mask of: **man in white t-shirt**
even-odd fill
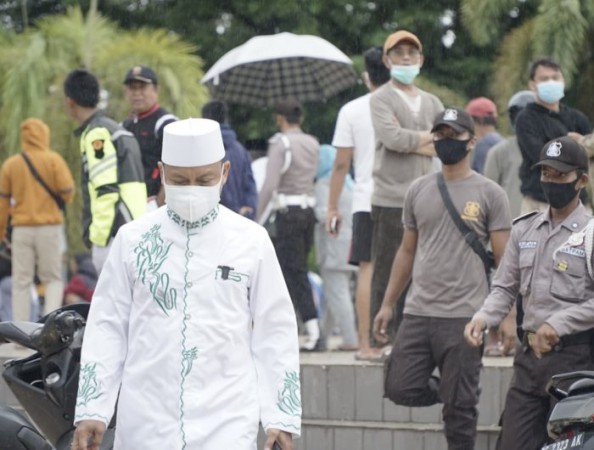
[[[378,87],[389,81],[390,77],[388,69],[383,63],[383,50],[381,46],[371,48],[364,53],[365,68],[364,81],[370,92],[344,105],[339,112],[332,144],[337,148],[337,154],[331,175],[326,222],[326,231],[337,237],[342,218],[337,206],[343,189],[345,178],[354,159],[355,184],[353,191],[352,214],[353,230],[349,263],[359,266],[356,295],[356,303],[360,351],[356,355],[357,359],[375,359],[382,356],[378,349],[371,349],[369,341],[371,280],[373,267],[371,261],[371,241],[372,233],[371,210],[371,198],[373,191],[373,180],[372,175],[375,146],[375,139],[371,118],[370,103],[371,93]]]

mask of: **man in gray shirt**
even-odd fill
[[[373,224],[372,239],[372,260],[373,270],[371,294],[371,318],[377,314],[384,295],[395,253],[402,238],[403,229],[401,224],[405,193],[412,181],[421,176],[433,172],[432,159],[434,153],[431,135],[429,131],[436,115],[444,109],[438,98],[414,86],[414,80],[423,63],[422,45],[418,37],[407,31],[401,30],[389,35],[384,44],[384,63],[390,71],[391,81],[378,88],[372,95],[370,103],[372,123],[375,135],[375,155],[373,171],[374,190],[371,201],[372,206],[371,215]],[[401,314],[397,313],[395,323],[396,327]],[[377,346],[380,344],[372,339],[372,345]]]
[[[592,358],[592,325],[594,321],[594,280],[588,269],[587,259],[593,256],[586,251],[586,242],[592,235],[592,228],[586,228],[591,218],[579,199],[579,193],[588,183],[588,159],[585,149],[569,137],[560,137],[545,144],[540,153],[540,160],[535,166],[541,170],[540,183],[550,206],[544,212],[534,211],[516,219],[502,261],[494,279],[491,292],[464,331],[465,338],[473,346],[481,346],[485,328],[495,326],[508,314],[517,298],[518,322],[521,326],[522,349],[516,352],[513,377],[507,396],[497,448],[501,450],[539,450],[547,439],[547,421],[552,403],[545,387],[552,376],[559,373],[594,369]]]
[[[447,210],[438,187],[438,178],[442,177],[456,212],[467,227],[475,233],[483,246],[491,243],[496,263],[502,255],[512,224],[506,195],[502,188],[470,168],[469,154],[475,141],[472,120],[464,110],[448,108],[436,118],[433,129],[435,150],[442,163],[441,173],[424,176],[414,181],[406,194],[404,209],[404,232],[402,242],[395,257],[383,303],[374,323],[374,332],[378,341],[388,341],[387,327],[392,317],[394,305],[413,276],[404,307],[404,316],[396,336],[386,374],[386,396],[399,405],[410,406],[428,406],[442,401],[446,436],[449,450],[472,450],[475,446],[481,351],[466,344],[463,337],[464,326],[480,306],[480,298],[488,293],[487,275],[481,258],[466,241]],[[442,380],[431,375],[437,366]]]

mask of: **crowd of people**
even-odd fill
[[[594,282],[586,240],[594,231],[588,194],[590,156],[594,156],[593,126],[585,115],[561,102],[565,89],[562,66],[549,58],[536,59],[530,67],[528,87],[510,97],[506,112],[515,135],[504,138],[498,131],[498,109],[491,99],[478,96],[465,105],[447,105],[415,84],[424,62],[423,43],[415,34],[401,29],[364,53],[364,82],[370,92],[345,104],[338,112],[331,146],[303,131],[304,105],[290,97],[279,102],[274,109],[277,133],[269,139],[266,168],[258,190],[249,154],[229,124],[227,104],[215,99],[202,107],[202,119],[179,119],[159,105],[159,77],[149,66],[133,66],[123,78],[132,114],[120,124],[99,108],[99,81],[86,70],[72,70],[63,83],[67,113],[78,123],[82,166],[83,238],[89,252],[71,260],[69,284],[63,288],[63,210],[76,194],[71,170],[60,155],[50,149],[50,129],[40,119],[27,119],[21,125],[21,151],[4,162],[0,174],[0,239],[6,242],[9,229],[12,271],[2,268],[0,320],[28,320],[35,277],[43,287],[45,314],[64,304],[93,301],[81,360],[81,377],[97,389],[78,391],[74,449],[85,449],[100,441],[111,418],[119,389],[117,443],[126,448],[157,448],[205,445],[209,448],[253,448],[259,420],[268,434],[267,448],[292,449],[292,437],[300,434],[299,353],[325,350],[327,338],[339,328],[342,350],[354,351],[356,360],[385,361],[385,395],[396,404],[415,407],[442,403],[448,450],[471,450],[475,445],[482,355],[515,355],[514,376],[506,400],[498,449],[539,449],[547,440],[546,421],[551,405],[545,386],[551,376],[562,371],[593,369]],[[321,277],[324,309],[316,300],[308,274],[314,246]],[[166,393],[171,393],[155,433],[152,404]],[[11,277],[13,313],[6,305],[4,279]],[[158,382],[148,387],[143,381],[148,370]],[[304,335],[299,348],[297,316]]]

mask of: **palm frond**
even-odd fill
[[[125,101],[124,91],[122,82],[127,71],[133,66],[139,64],[150,66],[156,71],[160,79],[160,102],[179,117],[197,116],[201,106],[208,98],[208,90],[198,81],[203,77],[202,60],[195,54],[196,48],[183,40],[177,35],[164,30],[155,30],[142,29],[119,36],[111,45],[102,49],[97,55],[96,68],[110,94],[110,113],[123,118],[130,108]]]
[[[469,32],[473,40],[477,45],[482,46],[487,44],[500,35],[501,31],[499,24],[501,17],[512,9],[516,4],[518,0],[461,0],[462,23]]]
[[[490,87],[490,91],[497,104],[499,112],[507,109],[507,102],[512,95],[519,90],[527,89],[529,64],[533,57],[531,45],[535,19],[531,19],[512,31],[504,38],[500,47],[500,52],[493,65],[494,71]]]
[[[582,3],[582,8],[585,19],[590,23],[594,20],[594,0],[584,0]]]
[[[437,96],[442,101],[445,106],[449,106],[462,108],[466,105],[468,98],[461,94],[453,90],[442,85],[436,84],[421,76],[417,79],[416,83],[420,88]]]
[[[3,106],[0,112],[0,129],[4,139],[4,144],[10,154],[17,152],[19,148],[19,128],[21,121],[29,117],[43,117],[44,102],[48,91],[48,79],[47,75],[49,66],[46,53],[47,42],[39,31],[34,33],[20,35],[15,41],[12,48],[6,53],[3,59],[11,59],[12,63],[6,70],[1,88],[3,99]]]
[[[588,29],[588,23],[582,14],[580,0],[543,0],[539,8],[539,12],[536,18],[533,33],[532,44],[535,56],[550,56],[557,60],[563,68],[566,84],[570,85],[583,53],[583,48]]]

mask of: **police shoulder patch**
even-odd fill
[[[521,221],[536,215],[540,213],[540,211],[536,210],[534,211],[532,211],[519,216],[514,219],[513,219],[512,223],[515,224]]]

